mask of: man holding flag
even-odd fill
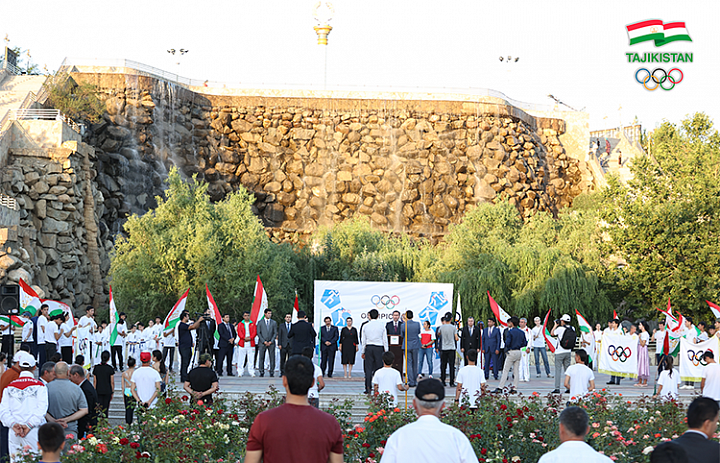
[[[175,336],[175,332],[180,321],[181,315],[185,310],[186,302],[189,291],[189,287],[186,291],[176,303],[164,320],[162,330],[163,346],[163,362],[166,362],[169,353],[169,363],[168,370],[172,373],[174,368],[175,350],[176,341]]]
[[[553,328],[550,334],[553,336],[557,336],[558,344],[555,350],[555,389],[551,392],[559,395],[562,382],[565,376],[565,372],[570,365],[571,349],[563,348],[560,341],[562,340],[564,334],[567,329],[573,329],[570,325],[571,319],[570,314],[564,314],[560,320],[556,320]]]

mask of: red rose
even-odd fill
[[[371,458],[374,458],[375,457],[375,453],[373,452],[371,452],[367,455]]]
[[[370,446],[370,444],[366,442],[362,444],[362,447],[367,448],[371,447]]]
[[[528,420],[530,421],[534,421],[535,418],[532,416],[528,416]]]
[[[130,442],[130,446],[132,449],[136,449],[140,447],[140,444],[136,442],[132,442],[131,444]]]
[[[165,401],[166,404],[170,404],[172,403],[172,399],[170,398],[166,398]]]
[[[217,411],[218,414],[223,414],[224,412],[224,410],[220,409],[218,410]]]
[[[510,422],[512,421],[512,417],[508,416],[506,417],[506,421]]]
[[[499,424],[496,425],[497,429],[497,430],[501,430],[502,428],[503,427]]]
[[[108,449],[106,445],[107,444],[101,443],[99,444],[98,445],[98,449],[100,453],[104,454],[108,452]]]
[[[385,446],[383,445],[385,445],[387,441],[386,440],[382,440],[380,441],[381,445]]]
[[[504,411],[505,410],[507,410],[507,406],[504,404],[503,403],[500,407],[500,409]]]
[[[487,454],[487,450],[486,448],[482,448],[480,452],[482,455],[486,455]]]
[[[183,395],[181,398],[181,400],[186,401],[190,398],[186,395]]]
[[[129,443],[129,439],[125,438],[121,438],[119,441],[120,444],[123,445],[127,445]]]

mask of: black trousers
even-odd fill
[[[175,354],[175,347],[171,346],[166,346],[164,347],[163,348],[163,361],[164,363],[169,353],[170,357],[169,364],[169,371],[172,372],[174,371],[173,364],[174,366]]]
[[[47,360],[46,352],[45,348],[45,344],[41,344],[37,344],[37,353],[38,367],[41,367]]]
[[[328,346],[324,345],[321,348],[321,368],[324,375],[327,372],[328,377],[332,377],[334,369],[334,365],[336,350],[335,345]]]
[[[2,345],[1,350],[7,354],[7,359],[12,359],[14,355],[14,335],[2,335]]]
[[[118,367],[116,361],[116,356],[119,362],[119,369],[122,370],[123,368],[123,358],[122,347],[121,345],[119,346],[111,346],[111,352],[112,364],[115,369],[118,370]]]
[[[63,361],[69,365],[73,365],[72,352],[72,346],[64,346],[62,347],[61,348],[61,353],[62,361]]]
[[[46,341],[45,345],[46,353],[46,360],[50,362],[51,357],[57,353],[57,345],[53,343],[47,343]]]
[[[455,361],[454,363],[455,350],[441,350],[440,356],[441,366],[441,381],[444,385],[446,382],[446,368],[449,367],[450,384],[455,384]]]
[[[192,348],[188,346],[189,347],[179,347],[180,361],[180,378],[183,383],[188,380],[188,368],[191,362],[192,352]]]
[[[368,393],[372,393],[372,378],[377,370],[383,366],[382,357],[384,353],[384,349],[382,346],[368,345],[365,349],[365,357],[364,361],[365,373],[365,388]]]
[[[289,358],[290,350],[290,346],[289,344],[286,346],[281,346],[283,347],[279,350],[280,364],[280,376],[284,375],[285,364],[288,358]]]
[[[9,441],[8,443],[9,435],[9,428],[5,427],[4,425],[0,424],[0,462],[4,463],[9,462]]]
[[[226,363],[226,371],[227,375],[232,375],[232,363],[234,347],[231,345],[229,345],[224,347],[220,347],[217,353],[216,372],[220,374],[222,373],[223,363]]]
[[[495,350],[487,350],[484,354],[484,372],[486,380],[490,380],[490,365],[492,362],[492,373],[495,379],[498,379],[498,373],[499,355],[495,354]]]
[[[125,421],[128,425],[132,424],[134,412],[134,408],[136,403],[134,397],[125,395],[123,394],[125,410]]]
[[[112,398],[112,394],[98,394],[98,401],[99,413],[103,413],[106,418],[108,416],[109,408]]]

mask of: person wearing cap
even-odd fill
[[[157,401],[157,397],[160,391],[162,380],[158,372],[150,364],[153,356],[148,352],[143,352],[139,355],[142,366],[135,371],[131,378],[131,391],[134,398],[138,403],[152,409]]]
[[[51,422],[56,422],[65,428],[66,435],[69,434],[77,439],[78,423],[79,419],[88,414],[88,405],[84,394],[81,388],[69,380],[69,367],[67,363],[61,361],[56,363],[55,368],[55,379],[47,385],[48,397],[48,410],[46,415],[46,419]]]
[[[388,439],[380,463],[434,463],[438,462],[449,463],[476,463],[478,459],[466,435],[457,429],[440,421],[439,416],[444,406],[445,388],[438,379],[429,378],[418,382],[413,400],[413,406],[418,416],[417,420],[398,429]]]
[[[560,393],[561,382],[565,376],[565,372],[570,365],[571,355],[571,349],[564,349],[560,344],[561,341],[566,329],[572,329],[569,325],[571,321],[570,315],[564,314],[559,321],[556,321],[552,330],[551,331],[551,336],[557,336],[558,342],[555,352],[555,389],[551,392],[555,394]]]
[[[16,356],[16,362],[21,371],[18,378],[10,383],[4,391],[3,397],[0,403],[0,420],[5,427],[9,428],[8,439],[8,448],[12,463],[23,453],[23,450],[27,445],[31,452],[37,452],[37,437],[38,427],[46,422],[45,416],[48,408],[48,394],[47,389],[43,383],[35,379],[33,372],[36,367],[36,360],[29,352],[19,351]]]
[[[201,353],[199,360],[199,365],[188,373],[188,378],[184,383],[184,390],[188,392],[196,400],[202,400],[207,405],[213,404],[213,398],[212,394],[218,390],[219,386],[218,374],[213,370],[212,365],[213,360],[211,354],[207,353]]]

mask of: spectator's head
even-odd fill
[[[689,463],[689,460],[684,448],[672,441],[668,441],[657,445],[650,455],[650,463]]]
[[[81,365],[81,366],[85,364],[85,359],[84,355],[80,354],[75,357],[75,361],[74,364],[77,365]]]
[[[439,416],[444,404],[445,389],[441,382],[437,379],[429,378],[419,381],[415,391],[415,396],[413,400],[413,405],[418,416],[425,415],[432,415]]]
[[[20,349],[18,350],[30,353],[31,349],[30,350],[30,345],[27,343],[23,343],[20,347]]]
[[[163,355],[161,351],[156,349],[157,350],[153,350],[152,355],[153,360],[158,362],[162,361],[163,357]]]
[[[61,425],[54,423],[46,423],[38,428],[38,446],[41,450],[44,457],[47,454],[59,454],[64,447],[65,439],[65,432]],[[47,459],[48,462],[53,460]]]
[[[569,314],[564,314],[560,319],[560,325],[563,326],[570,324],[571,320],[571,318]]]
[[[390,351],[383,352],[382,359],[385,366],[390,366],[394,363],[395,357],[394,353]]]
[[[34,371],[36,366],[36,361],[34,357],[29,352],[23,351],[18,351],[14,357],[15,363],[17,364],[21,371]]]
[[[62,361],[58,361],[60,362],[56,362],[55,369],[55,375],[56,379],[68,379],[68,377],[69,367],[67,363]]]
[[[658,324],[658,329],[660,330],[664,330],[665,328],[665,322],[663,321],[659,321]]]
[[[148,366],[152,359],[151,353],[147,352],[142,352],[140,355],[140,360],[143,365],[144,366]],[[202,355],[201,358],[201,364],[203,363],[202,360]]]
[[[588,361],[588,355],[586,351],[582,349],[580,349],[575,352],[575,355],[576,363],[587,365]]]
[[[134,357],[129,357],[127,361],[127,364],[128,368],[135,368],[137,363]]]
[[[56,363],[60,362],[62,358],[60,354],[59,353],[55,353],[50,357],[49,361]]]
[[[379,313],[377,309],[372,309],[368,312],[369,318],[373,320],[378,318],[379,314]]]
[[[308,346],[303,348],[301,355],[307,358],[312,359],[313,355],[313,348]]]
[[[324,320],[325,325],[329,327],[332,323],[332,321],[331,317],[327,316],[329,317],[325,317]]]
[[[223,317],[223,322],[226,323],[230,323],[230,316],[229,314],[225,314]]]
[[[181,322],[186,323],[189,319],[189,312],[186,310],[182,311],[180,317]]]
[[[561,442],[564,442],[573,440],[582,441],[589,430],[587,413],[581,408],[576,406],[566,407],[560,415],[559,420],[559,432]]]
[[[86,309],[86,315],[92,317],[94,317],[95,313],[95,308],[92,306],[87,306]]]
[[[519,325],[519,321],[518,317],[512,316],[508,321],[509,324],[511,324],[511,327],[516,327]]]
[[[85,379],[85,371],[83,367],[79,365],[73,365],[69,368],[69,372],[68,376],[71,381],[79,386]]]
[[[305,356],[304,350],[302,355],[295,355],[289,358],[285,365],[285,370],[283,378],[283,385],[289,394],[300,396],[307,396],[308,391],[315,380],[314,375],[314,366],[311,360]]]
[[[206,352],[206,353],[201,354],[199,360],[199,365],[206,367],[212,367],[212,361],[213,359],[212,354]]]
[[[250,317],[250,313],[248,312],[244,312],[243,315],[243,319],[245,322],[249,322],[251,320]]]
[[[47,318],[49,307],[47,304],[42,304],[40,308],[40,310],[41,314],[45,316]]]
[[[701,431],[710,439],[717,431],[718,417],[720,410],[717,402],[712,399],[704,397],[694,399],[688,408],[687,415],[687,424],[689,429]]]
[[[300,310],[299,312],[298,310],[298,319],[305,319],[307,315],[305,311]]]
[[[489,328],[495,326],[495,322],[494,319],[488,319],[488,320],[487,324]]]
[[[431,325],[429,320],[425,320],[423,323],[424,328],[427,330],[429,330],[431,327]]]
[[[0,363],[5,363],[7,359],[7,354],[4,352],[0,352]]]
[[[405,315],[408,320],[409,320],[413,319],[414,315],[415,314],[411,311],[413,310],[407,310]]]
[[[110,359],[110,352],[108,351],[103,351],[101,354],[101,363],[106,364]]]
[[[468,350],[466,355],[469,363],[471,364],[475,364],[477,360],[477,355],[478,357],[477,351],[473,349],[469,349],[471,350]]]
[[[47,384],[55,379],[55,373],[54,369],[56,365],[55,362],[50,361],[44,363],[41,367],[40,372],[40,376]]]

